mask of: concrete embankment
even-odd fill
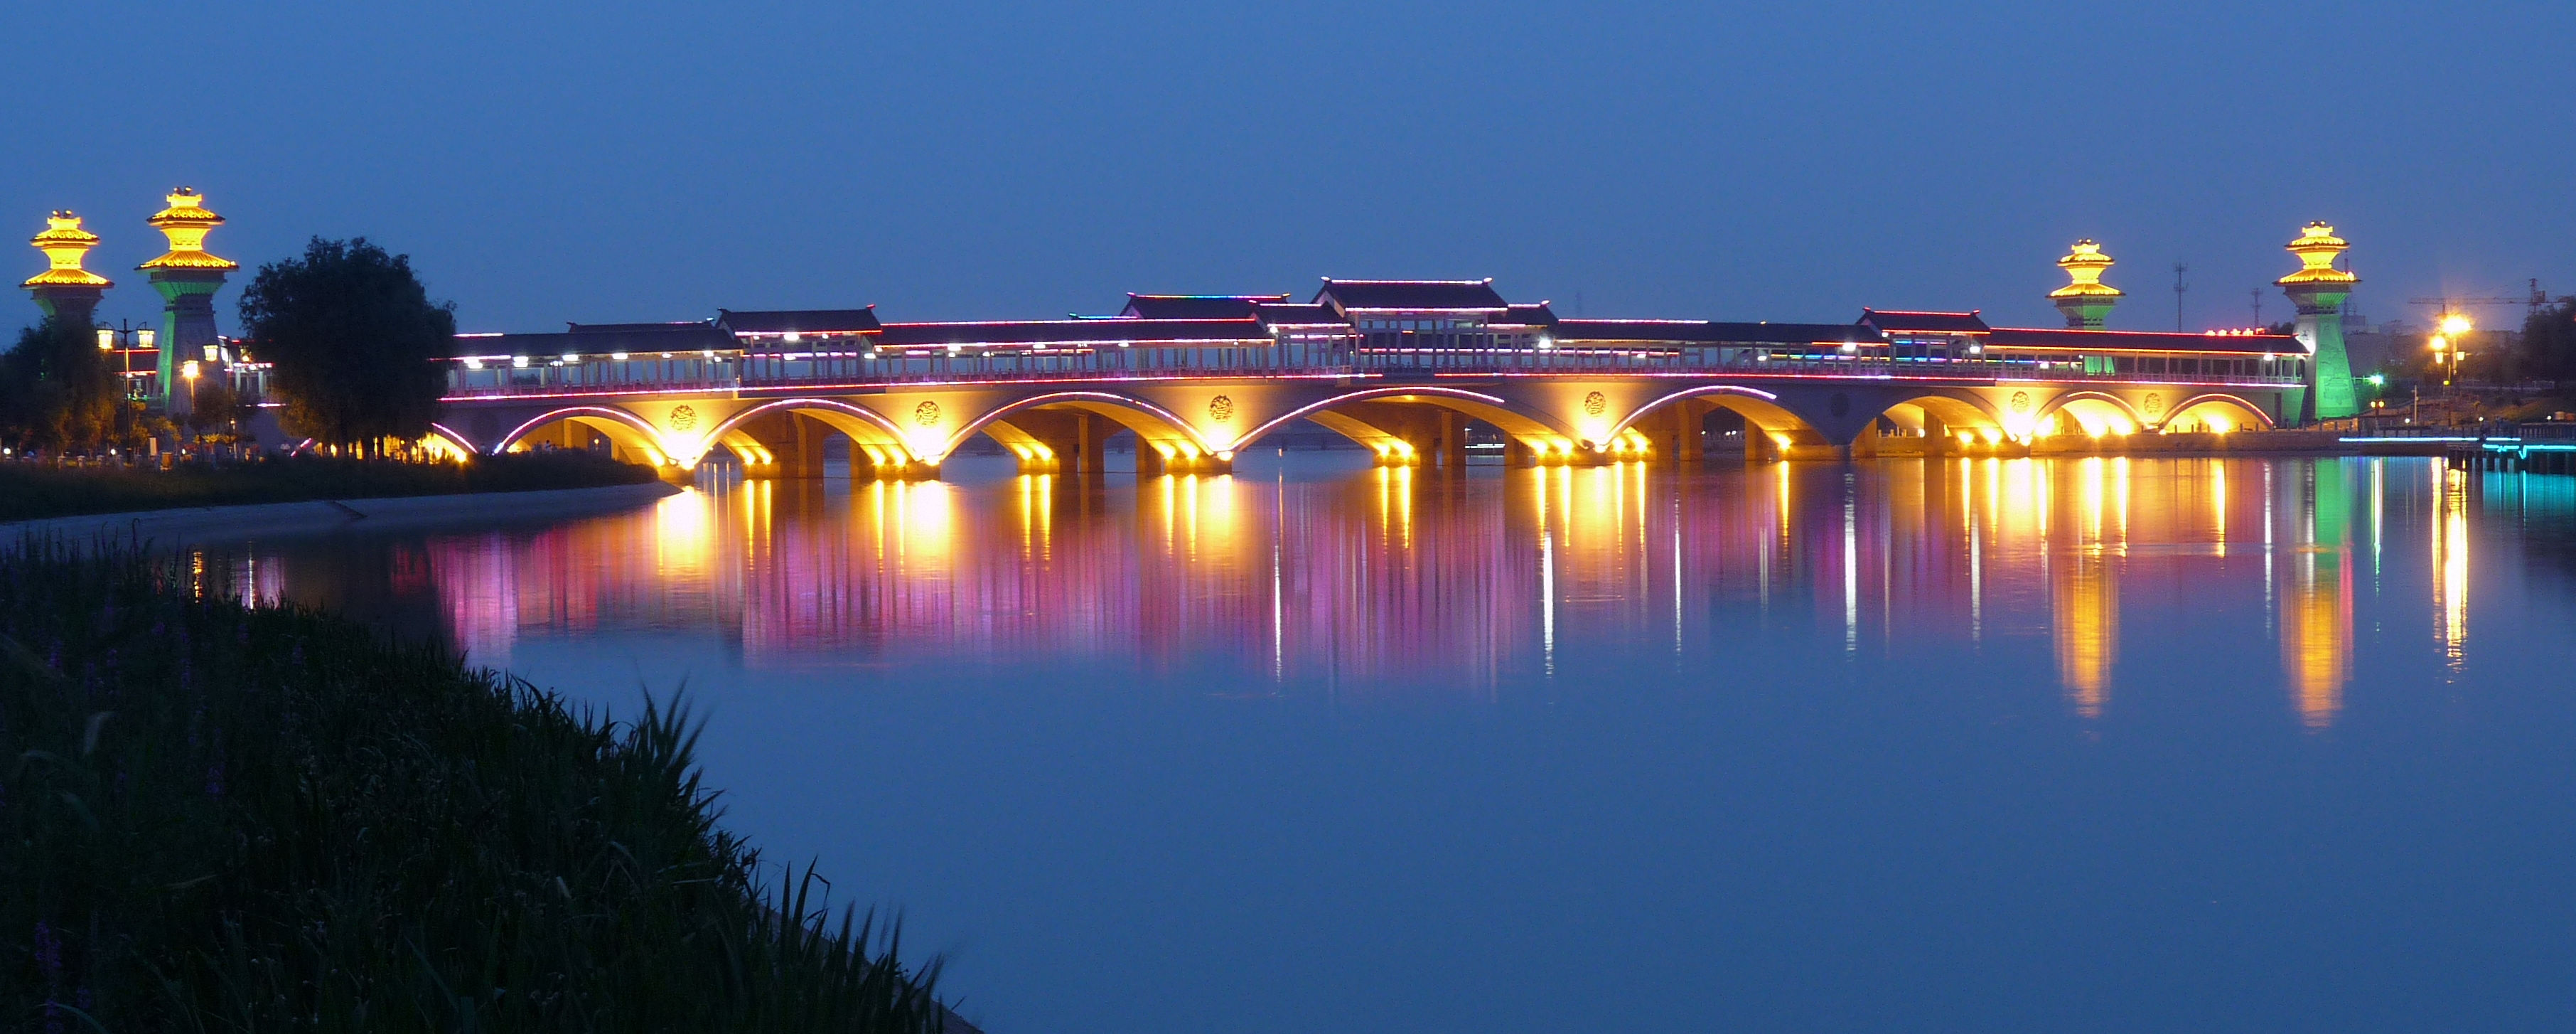
[[[585,516],[638,507],[681,491],[677,486],[657,482],[589,488],[180,508],[0,523],[0,540],[13,540],[24,534],[57,537],[80,544],[105,536],[119,541],[144,540],[165,546],[182,542],[305,534],[335,530],[458,525]]]

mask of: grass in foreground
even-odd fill
[[[753,849],[715,824],[719,812],[691,766],[692,731],[677,704],[624,724],[569,709],[560,698],[474,671],[435,649],[389,644],[362,626],[309,610],[245,608],[189,583],[173,568],[129,557],[24,543],[0,556],[0,915],[0,1028],[36,1031],[935,1031],[943,1013],[931,996],[937,963],[909,973],[897,962],[893,934],[845,911],[831,924],[812,875],[765,886]]]
[[[482,457],[467,465],[302,457],[235,464],[183,464],[173,470],[59,467],[30,463],[0,463],[0,522],[183,507],[574,488],[647,483],[657,479],[652,468],[619,462],[586,452],[557,450]]]

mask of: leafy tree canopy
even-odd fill
[[[272,383],[289,429],[334,444],[369,445],[385,437],[414,438],[426,434],[445,380],[434,360],[445,357],[454,333],[454,304],[429,300],[406,255],[392,255],[362,237],[343,241],[315,237],[301,256],[263,265],[238,305],[241,323],[259,357],[274,364]]]
[[[2576,379],[2576,301],[2563,300],[2556,305],[2538,309],[2529,315],[2523,328],[2522,345],[2530,376],[2561,382]]]
[[[93,329],[49,317],[38,325],[24,329],[14,347],[0,357],[0,436],[16,447],[84,451],[121,443],[122,389],[104,354],[96,347]]]

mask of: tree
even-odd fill
[[[239,305],[241,324],[261,358],[274,363],[273,384],[288,428],[326,443],[358,446],[374,453],[386,437],[409,439],[425,435],[446,383],[435,361],[445,357],[455,330],[453,303],[431,303],[405,255],[391,255],[362,237],[339,242],[315,237],[301,256],[263,265]]]
[[[255,404],[237,391],[227,378],[201,378],[192,383],[190,410],[185,418],[185,426],[195,436],[201,439],[210,435],[238,435],[240,423],[249,419]]]
[[[2576,379],[2576,301],[2562,301],[2557,305],[2536,310],[2527,317],[2522,336],[2524,368],[2530,376],[2560,382]]]
[[[119,442],[124,405],[120,381],[95,343],[94,330],[49,317],[40,324],[23,330],[16,345],[0,357],[0,431],[16,448],[88,451]]]

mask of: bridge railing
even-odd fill
[[[1150,375],[1235,377],[1588,373],[1611,374],[1681,373],[1868,378],[1893,377],[2020,378],[2051,381],[2299,383],[2286,361],[2273,372],[2179,375],[2090,370],[2080,356],[2063,359],[1787,355],[1744,347],[1628,349],[1575,348],[1390,350],[1313,346],[1251,347],[1120,347],[1059,350],[812,354],[720,352],[677,359],[589,359],[514,366],[450,367],[450,399],[542,395],[609,395],[641,391],[729,391],[808,387],[860,388],[906,384],[1131,378]]]

